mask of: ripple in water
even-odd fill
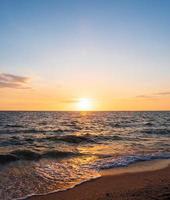
[[[117,167],[126,166],[132,163],[145,160],[149,160],[163,158],[170,158],[170,112],[89,112],[85,113],[73,112],[0,112],[0,199],[4,200],[20,198],[33,194],[43,194],[69,188],[79,183],[99,176],[99,170]]]

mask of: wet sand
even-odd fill
[[[155,161],[143,162],[131,165],[129,167],[121,168],[117,169],[105,170],[101,172],[101,177],[81,184],[71,189],[65,191],[57,192],[45,195],[33,196],[26,199],[31,200],[166,200],[170,199],[170,160],[159,160]]]

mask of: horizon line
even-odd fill
[[[0,110],[0,112],[170,112],[170,110],[85,110],[87,111],[83,110]]]

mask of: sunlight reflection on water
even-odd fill
[[[1,123],[0,128],[0,199],[8,199],[26,196],[34,193],[38,194],[51,192],[57,190],[69,188],[80,182],[99,176],[98,169],[124,166],[140,160],[147,160],[159,158],[170,158],[169,140],[170,134],[170,112],[0,112]]]

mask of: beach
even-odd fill
[[[129,167],[114,169],[105,170],[101,173],[101,177],[81,184],[71,189],[59,192],[49,194],[45,195],[33,196],[26,199],[29,200],[88,200],[144,200],[142,199],[149,200],[153,199],[158,200],[168,200],[170,197],[170,160],[156,160],[154,161],[148,161],[142,162],[135,164],[130,165]]]

